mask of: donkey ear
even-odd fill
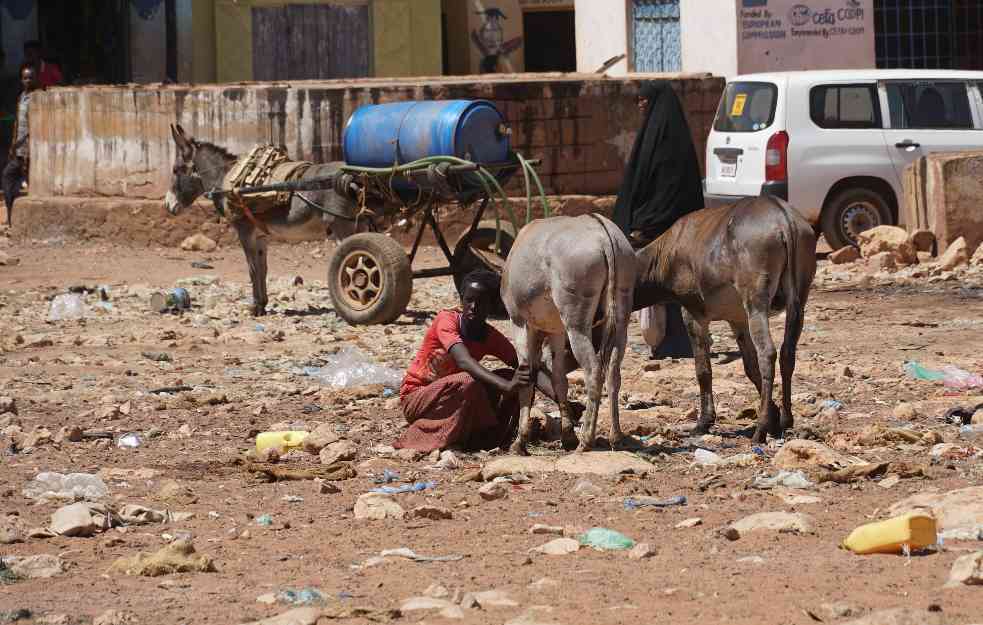
[[[183,157],[187,157],[191,151],[191,143],[184,132],[180,125],[172,125],[170,127],[173,139],[178,149]]]

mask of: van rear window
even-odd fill
[[[727,85],[714,122],[714,130],[721,132],[754,132],[766,129],[773,123],[777,104],[777,86],[771,83],[755,82],[734,82]]]

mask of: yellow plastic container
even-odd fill
[[[902,553],[905,545],[914,550],[925,548],[937,542],[937,526],[934,518],[922,513],[914,512],[883,521],[867,524],[857,528],[842,542],[842,547],[861,555],[879,553],[893,554]]]
[[[277,431],[275,432],[264,432],[257,435],[255,441],[257,454],[261,454],[265,450],[272,447],[277,448],[280,453],[284,453],[289,450],[301,446],[309,433],[305,431]]]

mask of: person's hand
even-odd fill
[[[516,368],[513,378],[507,384],[506,394],[512,394],[516,393],[523,388],[528,387],[531,383],[531,374],[529,366],[526,363]]]

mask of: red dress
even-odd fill
[[[459,368],[449,349],[461,342],[477,362],[489,354],[511,367],[517,366],[516,352],[505,336],[491,326],[484,341],[465,340],[460,334],[461,311],[445,310],[439,313],[425,335],[422,345],[406,373],[400,391],[400,404],[409,427],[393,445],[397,448],[409,448],[425,452],[457,445],[476,447],[499,445],[518,416],[518,403],[514,397],[504,400],[470,375]],[[496,374],[508,378],[512,373],[508,370],[497,370]]]

